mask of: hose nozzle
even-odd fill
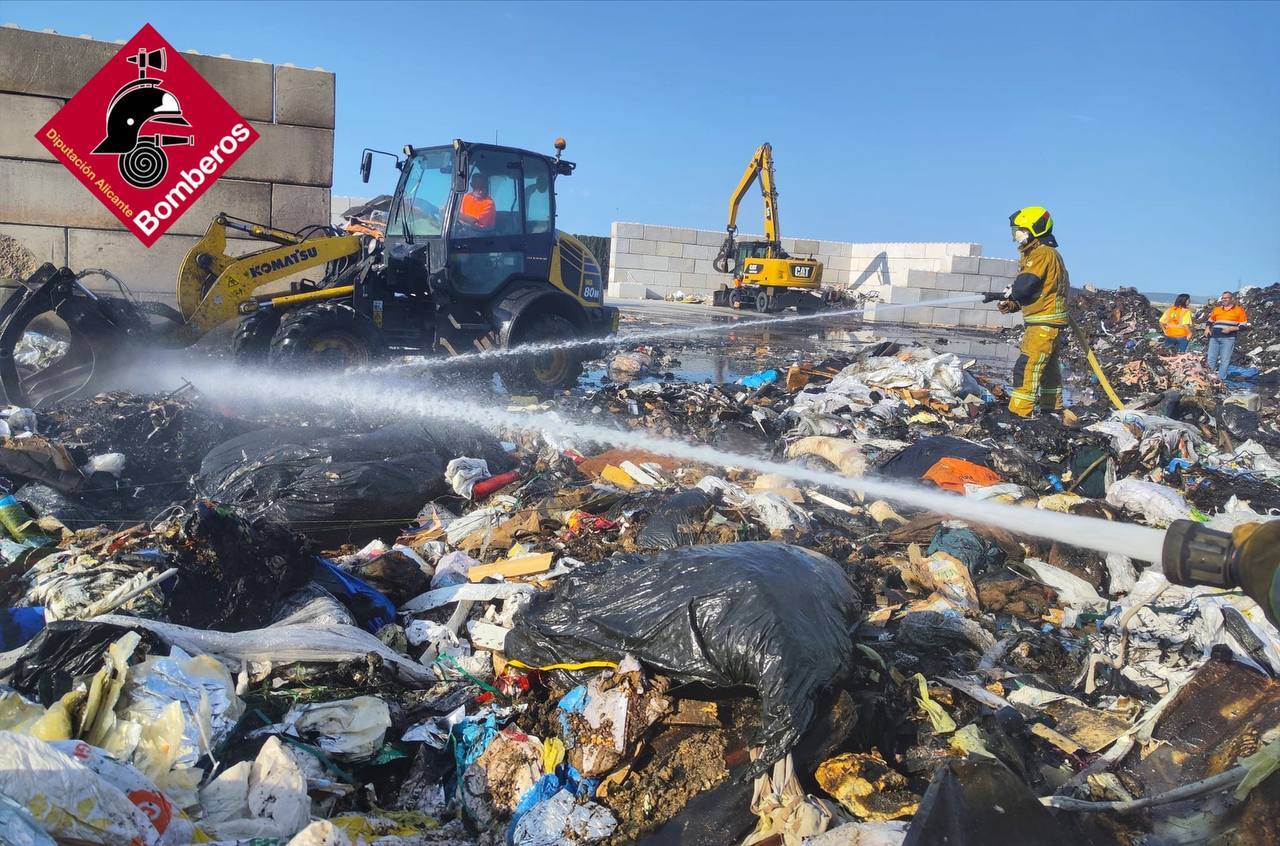
[[[1167,530],[1162,550],[1162,565],[1164,574],[1171,583],[1185,586],[1206,585],[1228,588],[1239,585],[1233,566],[1234,550],[1232,534],[1208,528],[1192,520],[1181,519],[1173,522]]]

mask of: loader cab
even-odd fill
[[[520,149],[456,141],[447,147],[406,148],[407,158],[400,164],[401,174],[387,227],[385,244],[389,288],[406,293],[435,293],[461,300],[487,300],[511,282],[521,278],[548,279],[555,242],[554,176],[572,172],[572,163]]]

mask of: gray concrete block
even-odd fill
[[[935,275],[937,280],[936,284],[939,289],[949,291],[958,292],[964,290],[964,276],[960,274],[950,273],[939,273]]]
[[[794,252],[804,255],[813,254],[819,252],[819,241],[810,239],[797,239],[794,243]]]
[[[34,226],[7,224],[0,224],[0,236],[8,236],[13,238],[31,253],[36,267],[47,261],[59,266],[66,265],[66,230],[61,227]],[[0,276],[5,272],[0,269]]]
[[[885,317],[881,318],[878,313],[877,318],[898,322],[928,325],[933,323],[933,316],[935,309],[928,307],[915,307],[910,309],[894,310],[887,312]]]
[[[187,53],[182,53],[182,57],[243,117],[251,121],[272,121],[272,64],[247,61]]]
[[[643,237],[647,240],[652,241],[657,241],[672,240],[671,235],[671,228],[667,226],[645,224]]]
[[[225,174],[232,178],[328,187],[332,185],[333,159],[333,130],[253,122],[253,126],[261,136]]]
[[[696,230],[689,228],[684,228],[674,227],[670,229],[669,240],[681,243],[692,243],[697,243]]]
[[[900,286],[888,288],[886,296],[882,298],[885,303],[894,304],[917,304],[922,300],[925,289]]]
[[[927,287],[936,288],[938,275],[936,272],[916,269],[907,270],[905,284],[912,287]]]
[[[981,257],[979,270],[982,275],[1011,278],[1017,275],[1018,269],[1018,262],[1011,260]]]
[[[972,275],[966,274],[964,277],[964,290],[977,293],[985,293],[997,290],[1001,290],[1005,287],[1003,278],[998,285],[993,277],[981,275]]]
[[[333,129],[335,125],[335,75],[329,72],[277,65],[274,69],[275,97],[275,122],[285,124]],[[361,80],[354,80],[355,85],[361,85]]]
[[[656,244],[656,254],[658,255],[679,258],[683,256],[684,243],[677,241],[663,241]]]
[[[947,266],[950,272],[969,274],[978,274],[980,271],[980,259],[972,257],[952,255],[948,261]]]
[[[672,260],[667,257],[654,255],[643,255],[639,257],[640,259],[640,268],[645,269],[659,271],[665,271],[669,269],[669,262]]]
[[[642,267],[641,261],[642,256],[638,254],[628,253],[620,253],[618,254],[611,254],[611,266],[621,268],[634,268],[638,269]]]
[[[121,277],[141,299],[158,299],[172,304],[175,300],[177,272],[188,251],[198,240],[195,236],[164,235],[149,250],[129,232],[77,229],[70,229],[68,233],[68,266],[73,268],[98,267],[106,268]],[[94,289],[116,291],[114,285],[101,277],[91,277],[86,280]]]
[[[725,231],[707,230],[695,230],[695,241],[698,245],[719,247],[725,239],[726,235]]]
[[[629,239],[628,244],[629,252],[634,255],[657,255],[657,244],[662,242],[644,239]]]
[[[716,274],[712,259],[696,259],[695,261],[694,272],[705,274]]]
[[[53,155],[34,136],[62,106],[64,101],[56,99],[0,93],[0,157],[55,160]]]
[[[933,307],[933,324],[947,326],[957,326],[960,322],[960,317],[964,309],[949,307]]]
[[[0,28],[0,90],[69,99],[120,49],[120,45],[104,42],[12,28]]]
[[[675,257],[669,257],[667,260],[667,269],[674,272],[686,273],[692,273],[696,272],[694,259],[690,259]]]
[[[0,222],[39,225],[56,224],[69,227],[122,230],[124,225],[104,206],[68,171],[58,163],[0,159],[0,184],[6,187],[0,195]],[[270,214],[270,186],[266,183],[239,181],[224,178],[217,181],[173,223],[168,232],[172,234],[203,234],[213,216],[222,211],[257,222],[268,222]]]
[[[681,245],[682,249],[681,256],[687,258],[710,260],[715,258],[718,253],[718,248],[714,246],[686,243]]]
[[[325,214],[330,204],[330,192],[328,188],[279,184],[271,186],[271,226],[293,232],[313,224],[322,224],[326,222]]]
[[[973,309],[962,309],[959,320],[959,325],[965,327],[986,327],[986,313]]]
[[[643,224],[626,222],[613,222],[611,226],[611,238],[633,238],[640,239],[644,237],[644,229]]]

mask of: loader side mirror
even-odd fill
[[[366,149],[363,153],[360,165],[360,174],[363,182],[368,184],[370,176],[372,163],[372,152]]]

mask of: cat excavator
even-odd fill
[[[342,230],[323,224],[291,233],[219,213],[182,261],[177,278],[177,307],[136,299],[123,281],[104,269],[73,270],[46,263],[20,283],[0,309],[0,385],[9,403],[37,407],[99,390],[121,370],[145,362],[148,349],[188,347],[217,328],[240,318],[230,346],[238,362],[280,368],[347,367],[393,356],[455,355],[543,342],[603,337],[617,330],[618,310],[604,305],[600,264],[580,240],[555,229],[555,179],[573,174],[575,164],[563,159],[564,141],[557,138],[554,156],[508,147],[456,140],[446,146],[403,147],[403,157],[366,148],[361,161],[361,177],[368,183],[374,153],[394,158],[399,177],[381,233],[363,217]],[[504,359],[500,371],[510,390],[545,395],[575,382],[591,344]],[[66,353],[37,367],[14,353],[28,331],[60,322],[65,325]],[[227,250],[230,236],[271,244],[246,255]],[[84,280],[98,274],[117,285],[119,296],[91,290]],[[463,211],[468,195],[488,211],[481,221]],[[255,293],[291,279],[287,293]]]
[[[772,146],[766,142],[755,151],[730,199],[726,239],[713,262],[715,271],[733,276],[733,286],[724,285],[712,296],[715,305],[737,308],[752,308],[761,312],[777,312],[793,306],[801,313],[816,311],[826,303],[820,294],[823,269],[822,263],[812,258],[803,259],[790,256],[782,247]],[[764,204],[764,240],[738,241],[736,221],[740,205],[750,188],[758,179]]]

